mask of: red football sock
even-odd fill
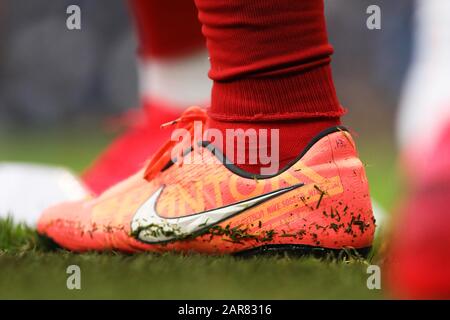
[[[205,45],[205,39],[201,32],[201,25],[198,20],[196,7],[192,1],[182,0],[170,0],[166,1],[158,0],[129,0],[130,7],[134,18],[138,34],[139,46],[139,54],[144,58],[152,57],[155,58],[170,58],[186,54],[204,47]]]
[[[279,129],[279,170],[298,156],[309,140],[325,128],[340,124],[340,117],[344,112],[337,99],[330,68],[330,59],[333,49],[328,42],[325,21],[323,0],[294,1],[290,0],[195,0],[199,13],[210,56],[211,69],[208,76],[214,81],[211,106],[209,112],[211,119],[208,127],[220,129],[224,134],[226,129]],[[254,164],[237,164],[243,169],[253,173],[260,173],[261,163]]]

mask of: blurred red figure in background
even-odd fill
[[[111,186],[137,172],[149,158],[170,136],[170,130],[164,130],[160,128],[161,124],[178,118],[184,109],[192,105],[206,105],[209,101],[211,83],[207,76],[209,62],[205,42],[197,16],[197,10],[193,1],[179,0],[164,1],[156,0],[129,0],[130,11],[135,23],[138,39],[138,56],[139,64],[138,68],[142,106],[136,113],[136,123],[131,123],[129,129],[115,140],[98,158],[84,174],[83,179],[86,184],[95,194],[99,194]]]
[[[450,299],[450,211],[449,207],[450,191],[450,123],[443,133],[435,151],[430,156],[427,167],[423,168],[422,177],[414,186],[410,196],[400,210],[400,215],[397,220],[395,232],[391,242],[391,247],[389,261],[389,281],[394,294],[399,297],[419,299],[426,298],[441,298]]]
[[[395,297],[420,299],[425,298],[443,298],[450,299],[450,210],[449,206],[450,192],[450,28],[450,3],[437,0],[417,1],[414,60],[407,79],[400,107],[400,115],[398,119],[398,130],[403,162],[410,185],[410,189],[406,199],[400,207],[399,215],[396,219],[390,245],[387,273],[391,291]]]

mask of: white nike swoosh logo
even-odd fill
[[[296,184],[296,185],[284,188],[265,194],[222,207],[190,215],[177,218],[164,218],[158,215],[156,208],[157,201],[165,186],[159,188],[137,211],[131,222],[131,228],[132,234],[142,241],[148,243],[160,243],[182,238],[191,235],[208,228],[222,221],[268,200],[272,198],[293,190],[305,184]]]

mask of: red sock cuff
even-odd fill
[[[333,49],[328,41],[325,21],[323,0],[195,0],[199,10],[199,14],[210,55],[211,67],[209,75],[214,82],[211,105],[209,115],[217,120],[236,121],[247,121],[334,117],[340,117],[344,112],[337,99],[329,65]]]
[[[215,81],[212,92],[212,101],[209,114],[214,120],[231,121],[268,121],[300,119],[325,117],[330,118],[342,116],[345,112],[338,101],[329,65],[324,65],[307,71],[279,76],[269,76],[261,78],[246,78],[229,82]]]
[[[192,0],[129,0],[130,9],[134,18],[138,36],[140,56],[144,58],[152,57],[163,58],[169,58],[191,53],[200,49],[205,48],[205,39],[201,32],[201,25],[198,19],[198,12]]]

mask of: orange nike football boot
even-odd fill
[[[333,127],[319,134],[293,163],[274,175],[262,176],[246,173],[224,160],[222,154],[206,142],[195,143],[194,147],[186,149],[186,145],[170,141],[153,157],[146,168],[97,197],[78,202],[64,203],[51,208],[44,212],[38,223],[38,232],[50,238],[64,248],[79,252],[93,250],[97,251],[116,250],[127,252],[151,251],[156,252],[176,251],[220,254],[292,251],[296,253],[323,253],[351,247],[366,254],[372,243],[375,227],[365,170],[357,155],[355,145],[349,133],[343,127]],[[207,121],[206,113],[201,108],[191,107],[174,124],[192,134],[195,121]],[[175,148],[179,156],[175,161],[172,155]],[[193,158],[199,161],[184,161]]]

